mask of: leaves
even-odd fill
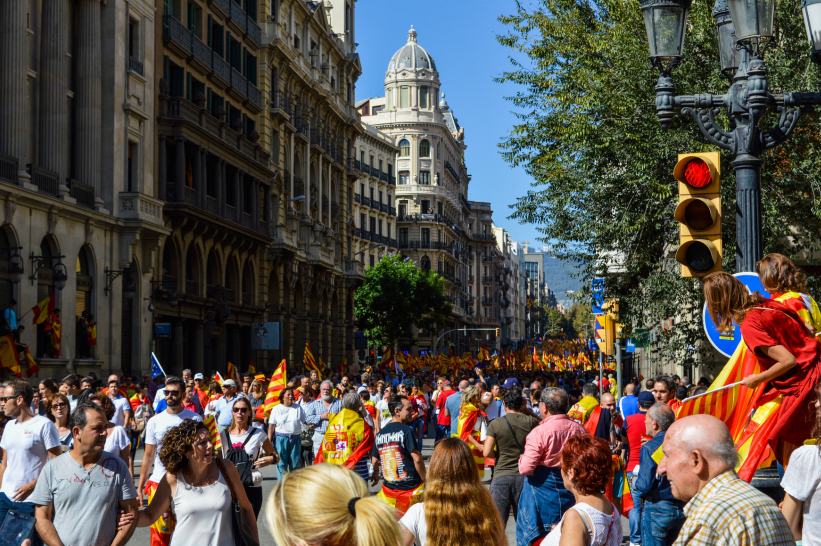
[[[507,33],[498,37],[499,43],[512,50],[511,69],[497,80],[518,84],[518,92],[511,99],[518,121],[500,144],[502,156],[512,165],[522,166],[534,179],[531,191],[517,199],[511,218],[537,225],[544,242],[551,244],[557,257],[574,264],[584,287],[576,297],[589,303],[591,279],[606,276],[605,297],[618,299],[621,321],[627,334],[635,327],[655,327],[676,316],[674,328],[659,328],[658,346],[663,356],[685,365],[694,363],[704,340],[699,311],[703,302],[698,280],[680,278],[680,268],[673,258],[680,231],[673,217],[678,191],[672,173],[679,153],[713,150],[691,119],[678,114],[671,129],[663,131],[655,115],[655,86],[658,73],[649,67],[646,34],[638,0],[538,0],[527,5],[517,2],[516,13],[499,19],[507,25]],[[780,252],[793,257],[819,251],[817,235],[821,232],[821,186],[815,180],[820,150],[816,115],[806,115],[788,142],[763,154],[762,174],[765,252]],[[776,5],[776,41],[767,54],[771,92],[813,91],[819,74],[811,61],[798,0],[783,0]],[[718,49],[710,2],[695,1],[689,17],[683,64],[673,72],[678,94],[725,93],[730,84],[719,78]],[[722,187],[724,270],[735,270],[735,181],[730,164],[733,155],[722,150]],[[775,114],[768,115],[761,127],[773,126]]]

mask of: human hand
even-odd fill
[[[329,418],[329,413],[327,412],[323,413],[322,413],[320,417],[320,420],[328,420]]]
[[[380,477],[379,472],[375,469],[371,477],[371,486],[375,486],[379,481]]]
[[[119,531],[131,524],[133,520],[133,516],[130,512],[122,511],[122,510],[118,512],[118,531]]]
[[[12,500],[15,502],[22,502],[29,496],[30,496],[34,489],[36,484],[36,479],[32,481],[22,485],[18,487],[15,491],[14,496]]]
[[[761,374],[754,374],[744,378],[741,384],[752,390],[758,387],[763,381],[759,378]]]
[[[145,506],[144,505],[144,494],[143,489],[140,488],[138,491],[138,508],[142,510]]]

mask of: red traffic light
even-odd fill
[[[712,175],[709,167],[706,162],[699,158],[695,158],[688,162],[684,170],[684,182],[691,187],[699,189],[708,186],[712,180]]]

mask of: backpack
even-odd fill
[[[259,429],[251,427],[245,440],[240,447],[234,448],[230,443],[230,436],[226,430],[227,446],[227,450],[224,458],[234,464],[239,474],[243,486],[253,486],[253,475],[252,477],[253,462],[245,450],[245,446],[251,438]]]

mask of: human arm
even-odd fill
[[[43,541],[48,546],[62,546],[62,543],[53,524],[53,518],[54,512],[53,505],[39,505],[35,507],[36,529]]]
[[[415,537],[408,528],[400,523],[400,528],[402,532],[402,539],[401,546],[413,546],[415,542]]]
[[[528,436],[525,442],[524,451],[520,457],[518,463],[519,473],[524,476],[532,475],[539,463],[544,452],[544,440],[538,431],[533,430]]]
[[[559,546],[584,546],[590,543],[588,532],[582,519],[583,515],[577,510],[571,509],[566,511],[563,519],[560,523],[561,527],[561,533]]]
[[[173,496],[171,485],[168,480],[172,480],[176,487],[176,477],[166,474],[159,483],[151,501],[145,509],[139,511],[137,527],[149,527],[161,517],[170,507]],[[139,492],[140,505],[142,503],[142,487]]]
[[[522,407],[521,410],[520,410],[522,414],[527,415],[539,421],[543,420],[542,419],[539,415],[535,414],[530,408],[526,407]]]
[[[310,403],[305,411],[306,416],[305,420],[308,425],[318,426],[321,419],[321,415],[317,406],[316,401]]]
[[[411,456],[413,460],[415,469],[419,474],[423,482],[426,481],[426,469],[423,457],[418,449],[414,449],[411,453]]]
[[[133,482],[133,459],[131,453],[131,443],[129,442],[126,446],[121,449],[119,455],[120,457],[126,465]]]
[[[153,468],[156,446],[149,444],[145,444],[145,450],[143,455],[139,481],[137,495],[138,493],[138,503],[141,510],[144,506],[144,501],[143,503],[145,485],[151,473]]]
[[[641,496],[647,495],[651,491],[654,484],[657,467],[656,463],[652,457],[653,452],[647,446],[643,446],[640,451],[639,468],[638,476],[634,484],[634,489]]]
[[[139,512],[137,499],[119,500],[119,506],[122,511],[130,514],[134,519],[128,524],[118,529],[118,531],[111,545],[112,546],[124,546],[130,539],[137,527],[138,519],[137,519]]]
[[[496,443],[495,438],[491,436],[487,436],[485,441],[483,445],[483,456],[485,457],[492,458],[496,456],[494,450]]]
[[[259,543],[259,537],[256,519],[253,508],[247,496],[235,466],[229,461],[222,461],[222,468],[224,472],[224,477],[231,485],[246,522],[251,528],[252,533]]]
[[[788,524],[796,541],[802,540],[803,512],[803,501],[797,499],[787,492],[781,505],[782,513]]]
[[[262,468],[276,463],[278,458],[277,453],[274,448],[270,440],[266,439],[263,443],[261,448],[267,455],[263,457],[260,457],[255,461],[254,466],[256,468]]]
[[[123,409],[124,417],[124,421],[123,428],[128,429],[133,420],[133,412],[131,409],[125,408]]]
[[[769,358],[776,361],[776,363],[764,371],[758,374],[753,374],[748,376],[742,380],[742,384],[750,389],[754,389],[765,382],[783,375],[797,364],[795,357],[788,349],[781,345],[774,346],[758,346],[755,351],[761,351]]]
[[[380,478],[380,458],[372,456],[372,460],[373,472],[371,478],[371,486],[375,486],[378,482]]]
[[[276,427],[275,423],[271,422],[269,422],[268,431],[268,438],[269,442],[272,442],[274,437],[275,437],[275,431]]]

